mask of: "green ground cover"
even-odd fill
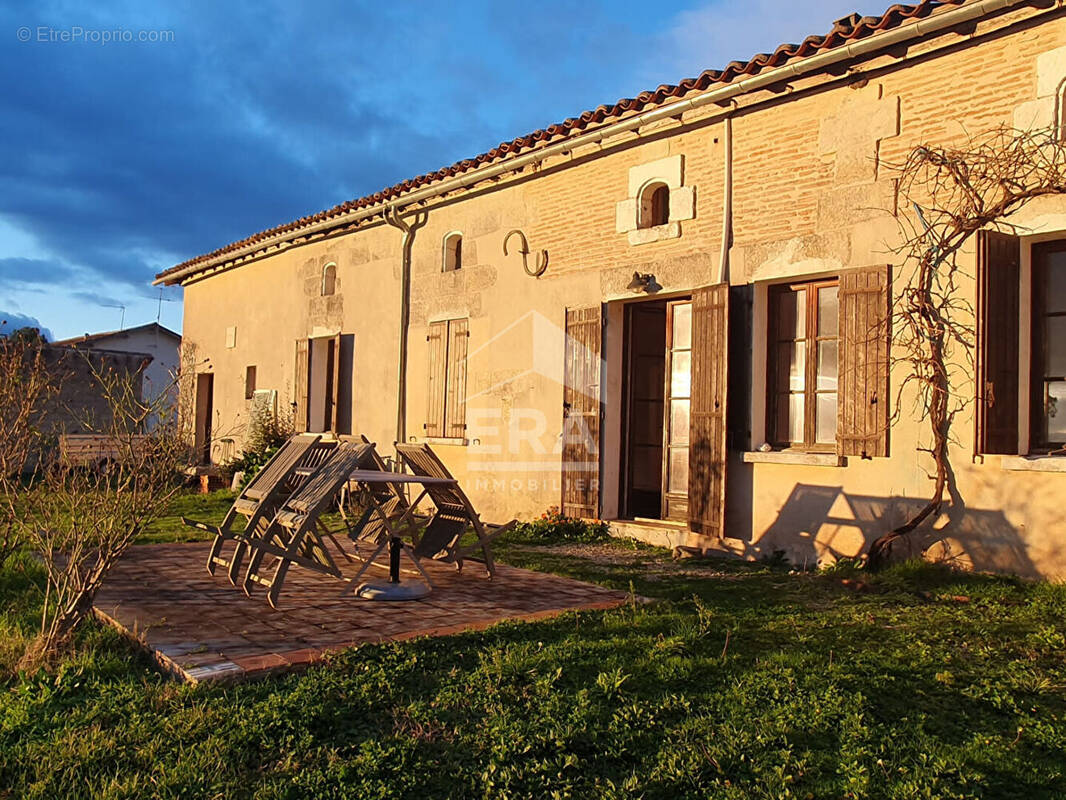
[[[1063,797],[1066,788],[1066,587],[1003,578],[959,575],[928,565],[904,564],[873,578],[857,573],[794,574],[779,566],[671,560],[663,550],[615,542],[568,543],[528,530],[498,548],[503,561],[614,586],[654,600],[607,612],[572,613],[548,622],[504,624],[479,633],[352,649],[303,674],[234,687],[192,688],[165,679],[140,652],[111,630],[89,624],[57,673],[11,674],[11,653],[36,622],[39,576],[29,558],[0,574],[0,665],[0,797],[331,797],[376,798],[411,797],[893,797]],[[229,497],[189,495],[143,537],[148,541],[197,538],[176,517],[221,518]]]

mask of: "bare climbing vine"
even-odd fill
[[[908,386],[915,387],[917,408],[928,421],[931,443],[918,449],[933,458],[933,489],[927,503],[903,524],[872,542],[867,561],[873,570],[885,564],[894,544],[940,512],[953,475],[949,454],[953,423],[975,394],[965,389],[975,368],[974,310],[960,290],[961,273],[957,258],[962,248],[977,231],[987,228],[1016,233],[1020,231],[1008,218],[1025,204],[1042,196],[1066,193],[1066,143],[1057,127],[1026,131],[1001,128],[957,146],[920,146],[913,149],[903,163],[892,166],[899,179],[901,240],[897,252],[905,269],[911,269],[896,297],[893,313],[893,360],[904,363],[909,371],[898,390],[896,410],[899,414],[899,398]]]

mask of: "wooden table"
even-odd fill
[[[401,527],[413,513],[418,504],[426,494],[426,487],[433,485],[458,485],[458,481],[453,478],[424,477],[403,473],[361,469],[352,471],[349,475],[349,481],[365,486],[376,485],[422,485],[422,491],[414,501],[409,503],[408,509],[398,523]],[[389,525],[391,531],[390,541],[389,583],[400,584],[400,557],[402,549],[402,539],[395,532],[395,526]]]

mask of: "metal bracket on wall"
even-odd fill
[[[509,255],[508,250],[508,242],[512,236],[517,235],[520,240],[520,245],[519,252],[522,256],[523,268],[526,273],[533,277],[538,277],[546,271],[548,264],[548,254],[547,250],[542,250],[538,253],[535,267],[531,270],[528,262],[528,258],[530,251],[527,239],[524,233],[519,229],[513,229],[507,233],[504,239],[503,246],[503,252],[505,256]]]

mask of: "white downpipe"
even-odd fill
[[[454,177],[394,199],[292,231],[279,234],[271,240],[257,242],[235,251],[218,256],[214,261],[193,265],[162,280],[156,279],[152,285],[177,281],[188,275],[259,250],[272,243],[279,244],[288,236],[305,236],[340,225],[345,225],[383,214],[387,208],[418,203],[540,162],[546,159],[658,121],[676,117],[688,111],[730,100],[734,97],[809,73],[840,62],[853,59],[1024,3],[1031,0],[978,0],[816,55],[705,92],[694,97],[667,104],[583,134],[576,135],[528,153]]]

